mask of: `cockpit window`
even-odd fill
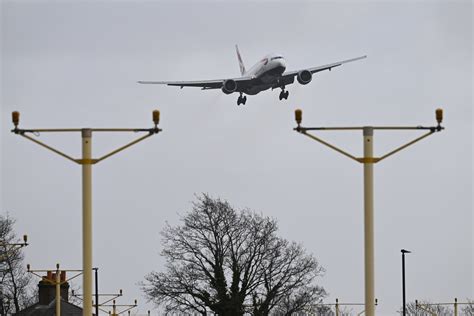
[[[281,59],[284,57],[280,56],[274,56],[276,57],[272,57],[271,60]]]

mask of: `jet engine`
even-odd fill
[[[297,75],[297,80],[300,84],[305,85],[312,81],[312,74],[310,71],[306,70],[301,70]]]
[[[235,80],[230,79],[223,81],[222,91],[226,94],[230,94],[236,91],[237,89],[237,84]]]

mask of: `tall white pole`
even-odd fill
[[[374,304],[375,300],[374,287],[375,280],[374,279],[374,212],[373,189],[373,127],[364,127],[363,131],[364,149],[364,221],[365,267],[365,315],[370,316],[375,316],[375,308]]]
[[[83,277],[83,316],[92,316],[92,187],[92,154],[91,152],[92,133],[91,129],[82,129],[82,172],[83,208]]]

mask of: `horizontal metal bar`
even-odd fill
[[[6,244],[0,243],[0,247],[14,246],[18,246],[22,247],[27,246],[29,245],[26,243],[18,243]]]
[[[313,306],[342,306],[346,305],[359,306],[363,306],[366,304],[364,303],[322,303],[320,304],[316,304]],[[379,303],[375,303],[376,307],[378,304]]]
[[[42,270],[38,270],[34,269],[36,270],[30,270],[26,272],[50,272],[48,271],[54,272],[58,270],[56,269]],[[61,269],[58,271],[73,272],[82,272],[82,270],[67,270]]]
[[[375,130],[429,130],[438,131],[444,129],[444,127],[438,126],[433,126],[429,127],[423,126],[366,126],[344,127],[300,127],[295,128],[295,130],[308,131],[314,130],[323,131],[333,131],[356,130],[362,130],[366,127],[370,127]]]
[[[473,303],[467,303],[469,302],[463,303],[459,302],[455,303],[456,302],[452,302],[450,303],[436,303],[422,304],[425,306],[429,306],[446,305],[456,305],[454,304],[461,305],[468,305]],[[420,302],[419,304],[421,304]]]
[[[84,128],[65,128],[49,129],[45,129],[42,128],[38,129],[15,129],[11,131],[17,134],[28,133],[38,133],[59,132],[81,132]],[[152,132],[156,130],[162,131],[157,128],[87,128],[94,132]]]
[[[19,133],[39,133],[58,132],[81,132],[82,129],[76,128],[66,128],[48,129],[41,128],[37,129],[20,129],[12,130],[12,132]]]
[[[157,132],[161,131],[161,129],[155,128],[92,128],[91,131],[94,132],[149,132],[151,133],[156,131]]]
[[[309,131],[316,130],[320,131],[335,130],[361,130],[364,128],[362,127],[299,127],[294,130]]]
[[[438,128],[444,129],[443,127],[439,127],[433,126],[429,127],[425,126],[376,126],[372,128],[375,130],[435,130],[440,129]]]

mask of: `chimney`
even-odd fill
[[[43,279],[38,283],[39,293],[39,305],[47,305],[56,298],[56,286],[55,288],[56,272],[48,271],[46,276],[43,276]],[[64,301],[68,302],[69,285],[67,282],[60,285],[60,293],[61,297]],[[66,271],[61,271],[60,278],[61,282],[65,282],[66,278]]]

